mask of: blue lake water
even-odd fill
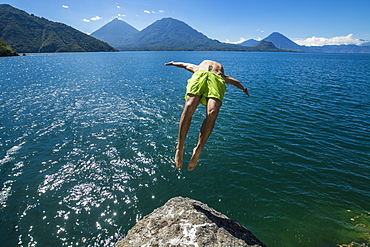
[[[1,246],[113,246],[135,223],[174,196],[189,197],[203,202],[242,224],[269,246],[335,246],[353,241],[364,242],[369,240],[370,181],[370,55],[359,54],[254,53],[240,52],[122,52],[114,53],[30,54],[24,57],[0,58],[0,218]],[[249,90],[251,97],[246,97],[241,90],[229,85],[215,128],[203,151],[196,169],[189,173],[186,168],[204,116],[205,108],[200,105],[194,116],[185,146],[184,171],[177,171],[173,163],[179,119],[183,106],[186,81],[192,73],[175,67],[165,67],[163,63],[174,60],[198,64],[204,59],[211,59],[221,62],[225,68],[225,73],[240,80]]]

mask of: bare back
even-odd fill
[[[225,77],[224,72],[223,66],[219,63],[211,60],[204,60],[199,64],[197,69],[196,70],[196,71],[201,70],[210,71],[216,74],[222,76],[220,77]]]
[[[198,65],[193,64],[189,63],[179,62],[173,62],[165,63],[166,66],[170,66],[170,65],[178,67],[183,68],[193,73],[194,73],[200,70],[213,72],[214,73],[224,78],[225,82],[226,83],[231,84],[242,90],[249,96],[249,93],[247,89],[236,79],[224,74],[224,70],[223,66],[219,63],[211,60],[204,60]]]

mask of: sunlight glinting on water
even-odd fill
[[[343,242],[353,230],[345,222],[349,209],[358,212],[366,211],[369,204],[369,154],[367,148],[369,140],[369,85],[364,78],[369,78],[369,56],[350,56],[307,54],[281,54],[192,52],[158,53],[131,53],[30,55],[8,63],[8,69],[1,75],[0,108],[1,117],[0,202],[4,223],[11,228],[2,229],[9,237],[3,242],[9,245],[62,245],[112,246],[138,221],[171,198],[180,195],[203,201],[231,218],[242,223],[269,246],[290,246],[331,245]],[[214,130],[204,149],[196,169],[192,173],[185,170],[196,142],[205,111],[202,106],[196,111],[186,140],[183,171],[176,171],[173,162],[178,124],[184,101],[184,88],[191,73],[163,66],[164,62],[175,60],[197,63],[206,57],[222,62],[228,74],[237,78],[249,88],[252,97],[247,98],[237,89],[229,86]],[[148,66],[148,55],[156,63]]]

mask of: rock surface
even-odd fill
[[[146,216],[141,220],[130,230],[125,238],[116,243],[116,247],[155,246],[197,246],[201,247],[206,246],[242,246],[265,247],[265,245],[259,240],[248,230],[239,223],[216,211],[205,204],[192,199],[180,197],[176,197],[169,200],[166,204],[161,207],[156,209],[150,214]]]

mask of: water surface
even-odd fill
[[[243,52],[122,52],[112,53],[33,54],[24,57],[1,58],[0,63],[0,227],[3,246],[113,246],[139,220],[174,196],[182,196],[200,200],[250,229],[258,238],[269,246],[333,246],[353,241],[364,242],[368,236],[370,201],[370,95],[370,56],[361,54],[251,53]],[[249,89],[251,97],[246,97],[241,90],[229,85],[215,128],[201,156],[198,167],[192,172],[176,170],[173,163],[179,117],[183,108],[186,80],[192,75],[185,70],[162,65],[169,61],[182,61],[199,64],[204,59],[217,60],[224,65],[226,74],[238,79]],[[190,157],[204,116],[205,108],[199,105],[185,144],[185,168]],[[367,232],[357,226],[358,221],[367,223]]]

